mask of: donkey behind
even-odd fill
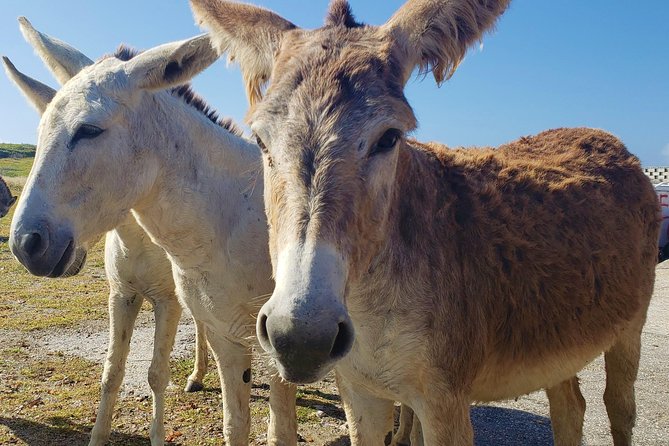
[[[34,274],[54,277],[76,273],[81,266],[87,247],[107,231],[124,223],[131,211],[151,239],[167,252],[172,265],[178,298],[206,328],[208,341],[217,364],[222,386],[226,445],[247,445],[250,430],[251,348],[255,314],[273,288],[267,246],[267,233],[260,186],[255,187],[260,163],[258,147],[238,136],[231,123],[221,123],[209,109],[195,106],[194,95],[179,85],[218,58],[205,35],[190,40],[161,46],[134,57],[126,50],[91,65],[79,52],[62,52],[53,59],[68,76],[59,93],[33,80],[19,76],[19,86],[42,113],[36,159],[13,220],[10,245],[14,254]],[[271,383],[268,445],[296,445],[295,386],[276,380]],[[161,444],[164,438],[152,432],[152,444]]]
[[[1,176],[0,179],[0,218],[1,218],[7,215],[10,209],[15,202],[17,197],[12,195],[11,191],[5,181]]]
[[[472,445],[473,435],[469,414],[470,402],[509,398],[546,387],[556,445],[579,445],[585,407],[575,374],[601,352],[605,352],[607,384],[604,396],[615,446],[630,445],[635,416],[634,382],[638,371],[640,337],[654,283],[659,215],[655,194],[637,159],[614,136],[592,129],[561,129],[522,139],[495,150],[454,151],[437,144],[421,144],[406,137],[416,126],[416,118],[402,90],[414,69],[431,70],[439,83],[451,75],[472,43],[480,39],[507,7],[508,0],[410,0],[380,28],[357,23],[345,1],[334,0],[324,28],[305,31],[266,9],[220,0],[190,0],[197,20],[210,30],[220,52],[239,62],[253,105],[247,117],[264,153],[265,197],[276,289],[259,314],[257,332],[262,347],[276,359],[282,377],[300,383],[320,379],[334,366],[354,445],[381,445],[395,399],[412,406],[422,425],[426,445]]]

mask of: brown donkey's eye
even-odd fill
[[[397,129],[389,129],[384,133],[374,146],[368,155],[371,156],[391,151],[397,144],[402,135],[401,131]]]

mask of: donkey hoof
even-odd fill
[[[184,390],[189,393],[201,391],[204,389],[204,385],[200,382],[194,381],[189,380]]]

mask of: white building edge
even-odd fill
[[[650,178],[652,183],[656,185],[662,183],[669,183],[669,167],[648,167],[643,169],[645,174]]]

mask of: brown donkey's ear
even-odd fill
[[[497,19],[508,7],[510,0],[408,0],[390,19],[383,27],[384,31],[390,35],[398,47],[400,60],[404,68],[405,83],[417,65],[423,73],[431,71],[439,84],[451,77],[471,44],[481,39],[484,33],[492,28]]]
[[[215,0],[190,0],[195,19],[200,26],[210,31],[213,44],[220,54],[227,53],[229,61],[237,61],[240,65],[249,102],[252,105],[262,97],[262,88],[271,75],[275,54],[279,49],[284,32],[297,27],[273,12],[256,6],[227,1]]]

